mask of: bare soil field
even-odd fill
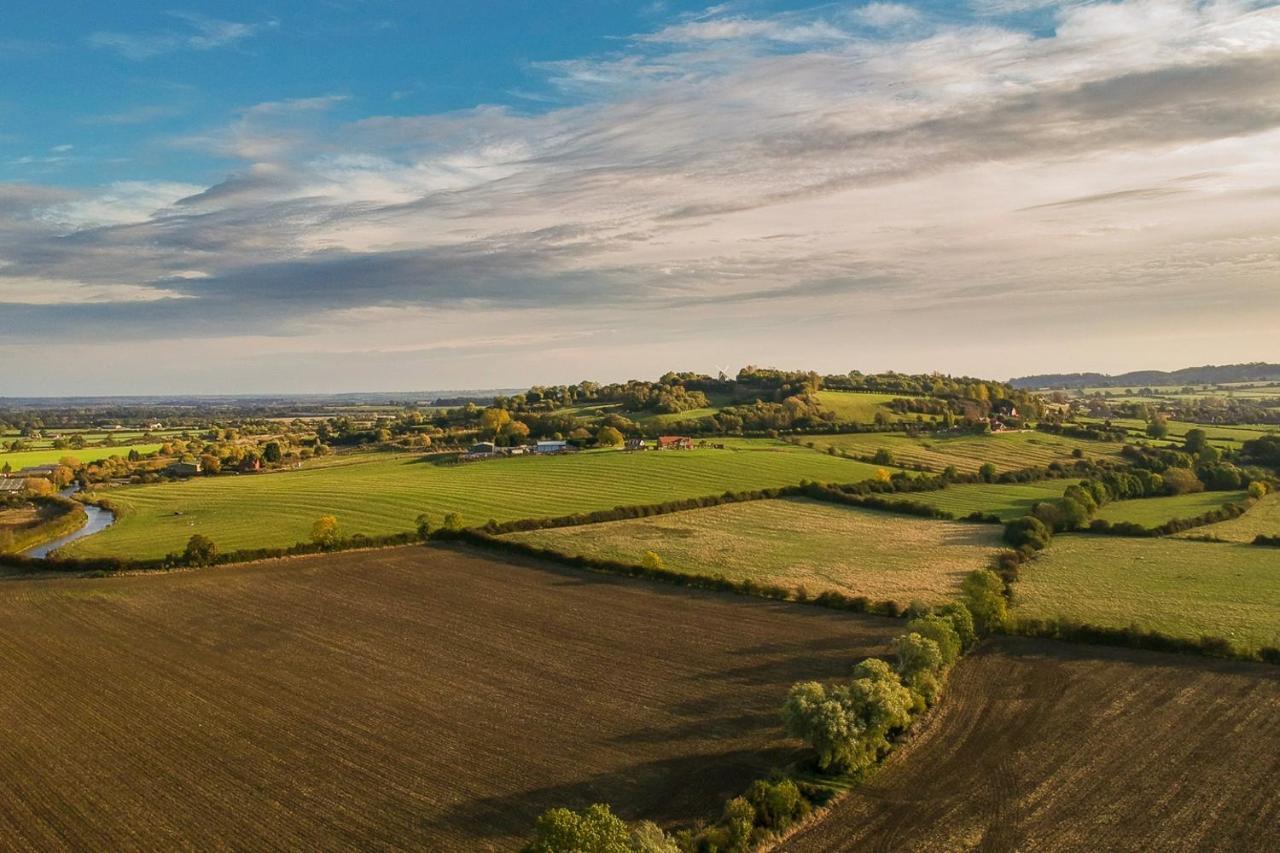
[[[287,560],[158,576],[0,580],[0,720],[0,849],[515,849],[546,807],[609,801],[627,818],[649,817],[670,824],[712,814],[763,770],[792,758],[798,745],[782,738],[777,709],[794,680],[839,677],[866,654],[884,652],[899,622],[614,578],[422,546]]]
[[[1280,668],[1181,656],[1006,638],[990,643],[957,666],[942,704],[917,738],[819,822],[784,845],[787,851],[900,850],[1054,850],[1262,851],[1280,849],[1280,791],[1274,783],[1280,771]]]

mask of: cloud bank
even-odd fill
[[[338,94],[254,105],[203,134],[168,142],[229,158],[240,165],[213,186],[148,181],[79,191],[0,184],[0,357],[37,360],[37,347],[57,339],[69,355],[106,347],[144,383],[201,382],[200,390],[497,385],[762,361],[805,366],[962,370],[1004,376],[1042,369],[1157,366],[1264,357],[1280,314],[1280,8],[1251,2],[1129,1],[1055,6],[1047,35],[1004,24],[1008,9],[985,5],[971,21],[938,20],[908,4],[875,3],[760,18],[718,9],[628,37],[616,52],[538,66],[568,105],[532,114],[486,105],[460,113],[337,120],[335,107],[359,107]],[[149,48],[101,42],[138,61],[158,49],[205,49],[252,34],[203,19],[188,19],[193,32],[159,39]],[[156,342],[188,341],[171,369],[154,366]],[[33,371],[31,384],[76,383],[69,369]]]

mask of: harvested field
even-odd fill
[[[974,569],[986,567],[1000,544],[999,527],[923,519],[806,500],[769,500],[725,505],[646,518],[512,534],[508,538],[567,553],[639,564],[647,550],[659,554],[666,568],[697,575],[722,575],[734,581],[748,580],[792,588],[803,585],[811,595],[827,591],[907,604],[915,598],[936,604],[957,596],[962,578]]]
[[[684,821],[712,813],[764,769],[792,758],[795,744],[782,739],[777,709],[794,680],[837,677],[867,653],[882,652],[901,625],[893,621],[491,559],[460,551],[422,546],[270,562],[160,576],[0,581],[0,716],[6,725],[0,753],[0,849],[380,849],[515,849],[546,807],[612,801],[626,817]]]
[[[797,853],[856,850],[1048,850],[1271,851],[1280,846],[1280,727],[1274,723],[1280,704],[1280,668],[1160,654],[1006,638],[988,644],[956,667],[941,705],[915,741],[889,758],[888,764],[836,806],[826,818],[790,841],[783,849]]]

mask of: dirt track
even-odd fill
[[[761,770],[790,757],[776,711],[793,680],[841,676],[863,654],[882,650],[900,623],[490,559],[421,546],[159,576],[0,581],[0,849],[330,849],[334,848],[509,849],[520,844],[537,814],[549,806],[611,801],[627,816],[684,821],[713,813]]]
[[[919,738],[821,822],[784,846],[786,851],[1034,850],[1275,851],[1280,843],[1280,668],[1213,661],[1209,659],[1007,639],[987,646],[957,668],[939,712]]]

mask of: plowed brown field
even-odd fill
[[[864,654],[882,651],[901,623],[511,562],[438,548],[415,547],[307,558],[162,576],[0,580],[0,849],[330,849],[334,848],[505,849],[516,847],[545,807],[611,801],[624,816],[676,821],[712,814],[761,770],[790,758],[793,745],[781,739],[777,709],[793,680],[839,676]]]
[[[787,851],[1040,850],[1275,851],[1280,844],[1280,668],[1168,655],[1008,639],[989,644],[958,666],[936,715],[915,742],[894,755],[887,766],[844,800],[825,819],[784,846]]]

